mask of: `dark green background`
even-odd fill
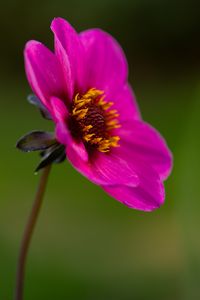
[[[17,254],[22,233],[28,213],[30,209],[39,177],[34,175],[33,171],[38,161],[37,154],[23,154],[14,149],[15,141],[25,132],[35,129],[54,129],[50,122],[42,120],[36,109],[26,102],[26,97],[30,92],[24,73],[23,60],[23,46],[28,39],[37,39],[52,47],[53,39],[49,26],[53,17],[61,16],[69,20],[79,31],[93,27],[100,27],[109,32],[118,39],[128,56],[130,80],[136,94],[143,118],[154,126],[164,135],[174,155],[174,168],[172,174],[166,183],[166,204],[160,209],[152,213],[145,213],[132,210],[122,205],[108,196],[98,187],[89,182],[79,174],[67,163],[55,166],[52,171],[44,204],[34,236],[28,259],[25,290],[25,300],[63,300],[67,299],[96,300],[147,300],[188,300],[200,298],[200,181],[200,21],[199,1],[135,0],[106,0],[96,1],[92,0],[20,1],[1,2],[0,13],[0,97],[1,101],[0,118],[1,141],[0,188],[0,300],[12,300]]]

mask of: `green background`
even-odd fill
[[[1,33],[0,52],[0,99],[1,103],[0,116],[1,145],[0,184],[0,300],[12,300],[17,256],[22,233],[33,199],[39,176],[34,176],[33,171],[38,161],[37,154],[23,154],[15,149],[15,142],[23,134],[33,129],[52,130],[53,124],[42,119],[36,109],[27,103],[26,96],[31,92],[24,74],[23,57],[23,46],[28,39],[37,39],[52,48],[54,39],[48,27],[54,16],[61,16],[69,20],[78,31],[93,27],[100,27],[109,32],[119,40],[129,60],[129,79],[135,91],[143,118],[157,128],[166,139],[174,155],[174,168],[172,174],[166,183],[166,202],[162,208],[152,213],[145,213],[132,210],[112,199],[99,188],[88,181],[73,169],[67,162],[53,167],[45,199],[29,253],[25,285],[25,300],[63,300],[67,299],[96,300],[147,300],[183,300],[200,299],[200,131],[200,27],[198,1],[121,0],[95,0],[19,1],[1,2],[0,13],[0,29]]]

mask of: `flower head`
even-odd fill
[[[55,122],[55,138],[53,146],[62,145],[62,152],[65,148],[66,157],[76,169],[94,183],[101,186],[106,192],[119,201],[132,208],[148,211],[158,208],[164,201],[164,193],[163,180],[167,178],[172,168],[172,156],[164,140],[156,130],[142,120],[139,111],[134,94],[128,83],[128,70],[126,58],[120,46],[113,37],[99,29],[91,29],[78,34],[68,22],[61,18],[55,18],[50,26],[54,34],[55,49],[53,53],[41,43],[36,41],[29,41],[26,45],[24,53],[26,74],[31,87],[36,97],[33,104],[40,103],[43,111],[48,111],[48,115]]]

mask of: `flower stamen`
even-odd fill
[[[118,147],[120,138],[119,136],[113,136],[110,131],[120,127],[118,119],[119,115],[116,109],[110,109],[114,103],[105,100],[105,95],[103,91],[93,88],[88,90],[85,94],[81,95],[78,92],[73,100],[71,113],[72,121],[71,132],[77,137],[81,138],[86,145],[86,147],[92,147],[97,149],[101,152],[109,152],[111,147]]]

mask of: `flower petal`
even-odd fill
[[[148,124],[144,122],[140,121],[132,121],[123,123],[121,128],[118,129],[118,134],[121,138],[120,143],[121,147],[115,151],[125,151],[125,156],[129,155],[134,161],[138,161],[145,162],[151,165],[159,174],[161,179],[166,179],[169,175],[171,171],[172,167],[172,155],[165,141],[161,135],[152,127]]]
[[[66,150],[67,152],[69,148],[69,151],[73,153],[74,158],[78,159],[76,160],[85,163],[88,161],[88,154],[83,143],[81,142],[76,142],[72,137],[70,132],[67,127],[67,125],[61,122],[58,122],[56,125],[56,129],[55,131],[57,140],[62,144],[66,146]]]
[[[67,147],[67,156],[69,160],[72,164],[77,170],[91,181],[96,184],[103,185],[107,185],[126,184],[130,186],[136,186],[140,183],[137,175],[133,168],[128,164],[126,160],[123,159],[116,155],[112,155],[98,152],[87,161],[83,162],[80,158],[79,160],[71,147]]]
[[[130,86],[126,83],[128,75],[128,67],[125,55],[117,41],[107,33],[99,29],[92,29],[80,33],[80,38],[85,48],[86,62],[87,67],[85,71],[85,78],[86,82],[85,84],[87,88],[96,87],[94,88],[102,89],[105,93],[107,101],[112,101],[114,104],[111,109],[117,109],[120,115],[119,119],[124,120],[128,118],[135,119],[140,119],[140,114],[134,94]]]
[[[83,47],[81,43],[78,35],[73,27],[65,20],[61,18],[56,18],[52,21],[51,28],[54,34],[55,40],[55,51],[63,69],[63,72],[65,80],[65,84],[68,89],[68,95],[70,100],[72,99],[74,91],[78,88],[78,92],[81,92],[83,89],[83,80],[84,76],[83,74],[84,64]]]
[[[128,74],[128,68],[126,59],[122,49],[116,40],[112,36],[105,32],[99,29],[92,29],[81,32],[79,36],[81,41],[84,46],[85,51],[86,63],[87,68],[85,70],[85,84],[87,88],[95,87],[95,88],[104,90],[106,92],[109,90],[113,90],[124,84],[126,82]]]
[[[124,185],[114,186],[101,186],[107,193],[120,202],[126,205],[131,208],[144,211],[150,211],[154,210],[158,208],[163,204],[165,196],[163,184],[160,180],[159,177],[153,169],[153,168],[149,166],[141,163],[139,167],[140,171],[139,177],[140,179],[140,184],[136,187],[129,187]]]
[[[109,103],[109,101],[113,102],[113,107],[112,105],[110,109],[116,109],[119,115],[118,120],[119,118],[120,123],[129,120],[140,120],[141,118],[140,112],[137,103],[134,93],[130,85],[126,84],[120,88],[116,91],[108,91],[106,94],[106,99]]]
[[[30,41],[26,44],[24,52],[25,64],[25,68],[28,80],[31,87],[34,92],[39,98],[48,109],[49,107],[49,100],[50,96],[58,96],[62,97],[64,92],[63,89],[63,84],[62,73],[59,64],[55,55],[47,48],[41,43],[36,41]]]
[[[56,97],[51,97],[50,102],[52,109],[52,116],[55,122],[59,122],[66,123],[69,115],[68,110],[66,105],[63,101]]]
[[[56,124],[55,135],[58,142],[62,144],[67,148],[72,148],[74,155],[78,157],[81,161],[88,161],[88,155],[84,145],[82,142],[76,142],[71,135],[67,125],[69,114],[66,106],[63,101],[62,102],[59,98],[53,97],[52,97],[50,103],[51,101],[52,109],[52,115],[54,120]]]
[[[93,172],[98,176],[105,179],[106,182],[110,185],[120,184],[124,185],[123,184],[131,186],[137,186],[139,183],[139,179],[137,174],[132,166],[127,159],[122,157],[119,152],[119,156],[111,152],[109,153],[102,153],[100,152],[91,160]]]

